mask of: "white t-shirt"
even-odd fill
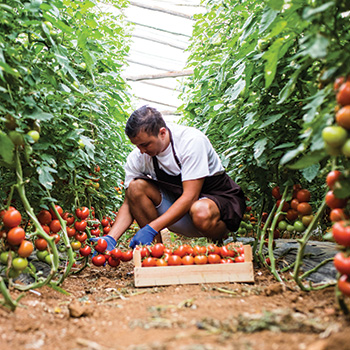
[[[174,124],[167,124],[172,134],[173,141],[175,152],[181,164],[181,170],[177,164],[173,154],[171,144],[161,153],[156,156],[158,161],[159,167],[167,173],[174,176],[180,174],[181,171],[182,181],[192,180],[219,174],[225,172],[219,157],[212,146],[208,138],[200,131],[192,127]],[[125,170],[126,174],[125,179],[125,186],[128,187],[130,182],[135,178],[141,175],[149,175],[156,180],[156,176],[153,164],[152,157],[146,154],[142,154],[137,147],[128,155]]]

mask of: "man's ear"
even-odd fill
[[[166,135],[167,131],[168,130],[164,127],[161,127],[159,130],[159,135],[160,137],[164,137]]]

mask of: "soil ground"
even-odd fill
[[[9,312],[0,308],[0,350],[14,349],[77,350],[83,349],[94,350],[123,349],[134,350],[221,350],[269,350],[273,349],[294,350],[350,350],[350,323],[336,304],[333,287],[311,292],[302,292],[292,281],[282,285],[276,282],[272,275],[264,268],[254,267],[255,283],[228,283],[197,285],[179,285],[149,288],[134,288],[133,262],[124,262],[118,268],[104,267],[88,267],[79,274],[67,277],[61,287],[70,294],[66,295],[45,286],[35,291],[27,291],[14,312]],[[12,291],[12,297],[19,296],[19,291]]]

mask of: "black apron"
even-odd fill
[[[208,198],[214,201],[218,207],[221,215],[220,217],[230,231],[237,231],[246,208],[245,197],[241,188],[228,176],[226,172],[217,175],[205,177],[200,196]],[[159,168],[157,157],[153,155],[152,159],[157,179],[157,181],[148,177],[138,177],[152,182],[157,185],[157,186],[173,193],[179,197],[183,191],[181,173],[178,175],[169,175],[163,170]],[[181,164],[175,152],[173,138],[170,130],[168,128],[172,151],[175,161],[181,170]]]

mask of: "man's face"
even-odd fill
[[[137,146],[142,154],[145,153],[152,157],[157,155],[166,149],[168,145],[166,141],[166,137],[167,133],[166,128],[161,128],[157,136],[151,135],[143,131],[139,132],[136,136],[129,139],[133,144]]]

